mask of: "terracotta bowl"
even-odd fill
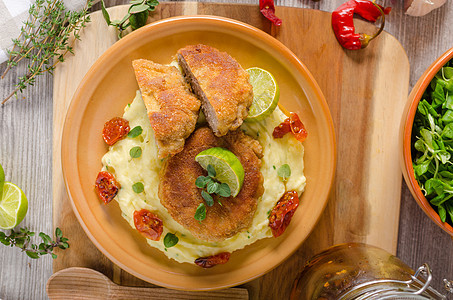
[[[108,258],[128,272],[148,282],[175,289],[194,290],[218,289],[240,284],[261,276],[277,266],[295,251],[308,236],[317,222],[326,204],[334,175],[335,163],[335,145],[333,124],[329,110],[321,90],[307,69],[289,49],[265,32],[235,20],[210,16],[185,16],[158,21],[133,32],[114,44],[93,65],[80,84],[73,98],[66,117],[62,140],[62,164],[65,182],[76,216],[90,239]],[[305,171],[307,179],[306,189],[301,198],[301,203],[285,233],[278,238],[267,238],[233,253],[228,263],[206,270],[191,264],[181,264],[169,259],[161,252],[147,245],[145,239],[122,218],[118,204],[114,200],[108,205],[102,204],[95,194],[94,187],[95,179],[101,168],[101,159],[108,149],[101,136],[104,123],[115,116],[122,116],[124,107],[133,99],[138,88],[131,64],[132,60],[139,58],[149,59],[159,63],[170,63],[178,48],[197,43],[207,44],[229,53],[245,68],[256,66],[269,70],[275,76],[280,87],[280,103],[290,111],[298,112],[306,126],[309,133],[305,145]]]
[[[413,196],[418,204],[429,217],[433,221],[440,227],[448,233],[453,236],[453,227],[446,222],[442,222],[437,212],[430,204],[422,192],[416,179],[412,163],[412,144],[411,140],[412,134],[412,129],[417,108],[423,94],[430,83],[436,74],[449,60],[453,58],[453,47],[436,60],[423,74],[417,82],[410,94],[404,112],[401,124],[400,135],[400,141],[402,141],[400,156],[402,170],[404,178]]]

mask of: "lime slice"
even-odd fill
[[[0,184],[1,184],[5,181],[5,177],[3,168],[2,167],[0,163]]]
[[[4,182],[2,194],[0,196],[0,229],[11,229],[18,225],[22,221],[25,216],[27,212],[28,206],[28,202],[26,197],[22,190],[18,187],[12,183],[8,182]]]
[[[253,88],[253,92],[254,96],[253,101],[249,108],[248,117],[244,120],[250,122],[254,122],[262,120],[269,116],[275,109],[277,107],[279,99],[279,88],[275,79],[271,73],[263,69],[255,67],[253,67],[246,70],[250,76],[249,81]]]
[[[0,195],[2,194],[2,190],[3,184],[5,180],[4,170],[3,169],[0,163]]]
[[[242,186],[244,179],[244,170],[241,163],[237,157],[230,151],[226,149],[218,147],[214,147],[203,151],[198,154],[194,159],[206,170],[208,165],[212,165],[214,168],[216,173],[215,180],[216,178],[219,182],[228,184],[231,191],[233,197],[237,196]]]

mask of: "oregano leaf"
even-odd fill
[[[206,192],[207,191],[202,190],[201,193],[202,196],[206,202],[209,207],[213,206],[214,202],[214,201],[211,195]]]
[[[281,181],[285,181],[290,177],[291,173],[291,170],[288,164],[283,164],[282,167],[281,165],[277,171],[278,176],[283,180]]]
[[[199,206],[198,206],[194,216],[195,219],[201,222],[202,221],[206,218],[206,208],[204,204],[205,203],[200,203]]]
[[[135,127],[131,130],[130,131],[127,136],[131,138],[134,138],[142,134],[143,130],[141,126],[137,126]]]
[[[164,244],[165,247],[168,248],[175,246],[179,241],[179,239],[175,234],[171,233],[167,233],[163,240]]]
[[[133,158],[139,158],[142,154],[142,148],[140,146],[136,146],[132,148],[131,148],[129,152],[129,153],[132,159]]]
[[[133,191],[138,194],[143,192],[144,190],[144,186],[142,182],[137,182],[132,185],[132,187]]]

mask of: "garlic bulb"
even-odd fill
[[[431,11],[443,5],[446,1],[447,0],[408,0],[410,1],[405,1],[406,13],[407,15],[416,16],[422,16],[427,14]]]

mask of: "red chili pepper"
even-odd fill
[[[275,10],[274,1],[272,0],[260,0],[259,2],[260,10],[264,17],[271,21],[274,25],[279,26],[282,24],[282,20],[275,16]]]
[[[369,41],[378,36],[383,29],[385,23],[385,19],[384,15],[389,13],[391,10],[390,6],[385,8],[370,1],[366,0],[349,0],[337,8],[332,14],[332,24],[333,30],[337,39],[341,45],[343,47],[350,50],[356,50],[364,48],[368,45]],[[381,27],[377,33],[372,36],[362,33],[355,33],[353,18],[354,12],[370,22],[375,22],[381,15],[383,18]]]

